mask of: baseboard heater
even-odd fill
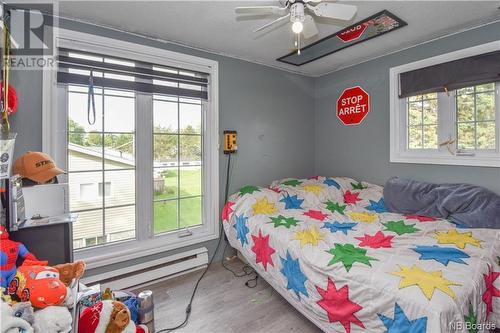
[[[84,277],[81,282],[89,286],[98,283],[101,285],[101,291],[108,287],[112,290],[116,290],[142,286],[156,282],[158,282],[205,267],[208,263],[208,250],[204,247],[171,255],[161,258],[133,265],[99,274]]]

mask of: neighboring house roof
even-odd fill
[[[135,168],[135,160],[132,154],[125,153],[112,149],[106,148],[104,158],[107,160],[112,161],[117,163],[121,163]],[[102,147],[95,147],[83,146],[72,143],[68,143],[68,149],[76,152],[92,156],[98,158],[102,158]],[[154,167],[174,167],[178,165],[178,163],[175,159],[174,161],[168,161],[162,162],[154,161]],[[200,165],[200,161],[181,161],[180,164],[186,166],[196,166]]]
[[[128,165],[134,167],[135,167],[135,160],[133,155],[125,153],[110,149],[105,149],[105,154],[104,158],[107,160]],[[85,154],[99,158],[102,158],[102,147],[91,147],[78,145],[73,143],[68,143],[68,149],[80,153]]]

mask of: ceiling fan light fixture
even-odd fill
[[[299,21],[297,21],[292,24],[292,31],[296,34],[300,34],[303,30],[303,23]]]

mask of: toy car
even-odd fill
[[[9,294],[16,296],[22,301],[27,301],[31,302],[32,306],[36,308],[44,308],[53,305],[60,305],[66,299],[67,293],[67,288],[59,279],[59,273],[55,268],[46,266],[31,266],[23,265],[18,268],[15,276],[10,283],[8,290]]]

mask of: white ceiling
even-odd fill
[[[290,25],[286,24],[260,34],[253,34],[252,30],[270,21],[274,17],[261,17],[251,20],[239,18],[234,13],[234,7],[249,5],[279,5],[279,1],[185,1],[61,1],[59,7],[61,15],[113,27],[202,49],[313,76],[317,76],[419,43],[484,23],[500,19],[500,0],[494,1],[343,1],[358,6],[357,16],[350,24],[386,9],[407,22],[408,26],[380,37],[367,41],[299,67],[293,66],[278,62],[275,59],[292,51],[293,39]],[[307,41],[307,44],[338,31],[345,27],[324,19],[318,24],[319,36]]]

